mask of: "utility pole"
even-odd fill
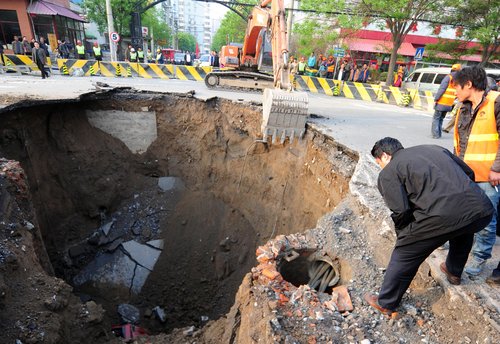
[[[111,41],[111,37],[110,36],[113,31],[114,33],[114,26],[112,10],[110,0],[106,0],[107,24],[108,22],[108,37],[110,44],[111,61],[117,61],[117,57],[116,50],[117,52],[116,45],[117,43]]]
[[[290,7],[287,20],[287,29],[288,37],[291,37],[292,27],[294,12],[294,10],[295,0],[290,0]],[[290,42],[290,39],[289,40]]]
[[[151,50],[152,54],[155,54],[154,43],[154,39],[153,26],[151,26],[151,40],[150,44],[151,46]]]

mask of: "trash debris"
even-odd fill
[[[127,323],[136,324],[139,322],[140,318],[140,312],[138,308],[132,305],[128,304],[120,304],[118,307],[118,312],[121,317],[123,323]]]
[[[201,316],[201,322],[205,322],[209,321],[209,317],[207,316],[203,316],[205,315]]]
[[[148,332],[143,328],[130,324],[126,324],[122,325],[113,325],[112,327],[112,331],[115,335],[116,336],[124,338],[125,342],[128,342],[136,338],[148,335]]]
[[[111,221],[105,224],[100,227],[101,232],[106,236],[108,236],[110,230],[114,223],[114,221]]]
[[[35,227],[31,222],[27,221],[25,221],[24,225],[26,229],[31,230]]]
[[[195,328],[194,326],[192,326],[188,327],[185,331],[184,329],[183,333],[186,337],[187,336],[192,336],[194,332]]]
[[[166,321],[166,316],[165,311],[159,306],[157,306],[153,308],[153,311],[158,319],[163,323]]]
[[[71,75],[73,76],[80,77],[84,76],[85,74],[85,73],[82,68],[80,68],[74,67]]]

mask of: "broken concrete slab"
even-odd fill
[[[105,249],[109,252],[111,252],[115,251],[124,240],[121,238],[119,238],[115,240]]]
[[[118,314],[121,316],[122,320],[123,323],[127,323],[136,324],[139,322],[140,318],[140,312],[138,308],[132,305],[128,304],[120,304],[117,309]]]
[[[147,244],[148,245],[152,246],[160,250],[163,250],[164,246],[164,240],[160,239],[158,240],[156,240],[148,241]]]
[[[141,266],[151,271],[152,271],[161,253],[161,250],[156,249],[147,245],[141,244],[135,241],[129,241],[121,244],[123,248],[130,257],[130,258],[136,262]],[[162,239],[157,241],[163,241]]]
[[[141,290],[149,275],[154,266],[151,261],[155,262],[161,251],[152,248],[145,245],[141,245],[149,250],[145,252],[157,251],[158,255],[151,258],[149,261],[142,256],[139,250],[136,249],[135,256],[142,260],[151,270],[139,265],[123,252],[117,249],[114,253],[105,253],[98,256],[84,268],[72,279],[75,286],[81,286],[89,283],[93,287],[101,289],[113,287],[119,290],[121,289],[124,294],[131,292],[138,294]]]

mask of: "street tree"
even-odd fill
[[[166,18],[163,10],[160,10],[155,7],[142,14],[141,18],[142,26],[149,27],[149,36],[153,32],[154,39],[158,45],[164,45],[158,42],[166,42],[165,46],[172,46],[172,31],[170,27],[166,24],[162,18]]]
[[[340,27],[344,28],[345,20],[340,21],[344,16],[349,19],[346,21],[362,20],[366,23],[371,22],[377,24],[382,28],[387,28],[391,33],[392,47],[386,84],[391,85],[397,58],[397,51],[401,46],[406,36],[417,24],[420,20],[430,20],[440,12],[438,11],[443,11],[443,4],[444,0],[394,0],[389,3],[387,0],[357,0],[353,1],[345,0],[335,0],[327,2],[320,0],[302,0],[303,8],[313,9],[320,13],[323,13],[325,19],[329,18],[337,21]]]
[[[196,48],[196,39],[192,34],[184,32],[179,32],[177,37],[178,39],[178,48],[183,51],[187,51],[194,52]]]
[[[459,1],[453,0],[446,0],[447,6],[455,8],[455,11],[446,11],[443,15],[443,21],[454,24],[457,28],[463,28],[463,37],[467,40],[476,40],[482,46],[481,61],[480,65],[484,66],[491,60],[500,59],[500,4],[499,0],[463,0]]]
[[[476,49],[468,49],[467,46],[470,41],[438,38],[438,42],[434,44],[428,44],[424,47],[427,53],[427,57],[423,60],[427,60],[431,61],[439,59],[439,53],[443,53],[447,54],[451,56],[451,61],[448,59],[447,63],[455,63],[459,61],[464,56],[470,55],[474,54]]]
[[[138,0],[111,0],[111,5],[113,13],[114,25],[117,32],[124,36],[130,36],[130,30],[131,14],[134,10]],[[159,39],[167,39],[170,35],[171,30],[166,23],[162,20],[161,11],[154,7],[141,14],[141,20],[143,25],[153,29],[155,37]],[[85,9],[88,20],[89,20],[97,24],[100,33],[107,32],[107,27],[106,8],[105,1],[101,0],[84,0],[81,6]]]
[[[294,24],[292,36],[292,40],[296,46],[297,52],[301,55],[307,56],[312,52],[328,53],[335,46],[339,39],[343,38],[361,28],[363,23],[363,17],[349,15],[350,7],[342,0],[323,1],[319,0],[301,0],[299,8],[305,10],[316,12],[308,13],[304,19]],[[346,29],[343,36],[340,35],[340,28]]]
[[[237,14],[229,10],[225,15],[221,21],[220,27],[216,32],[212,40],[211,49],[216,51],[220,51],[221,47],[228,44],[232,42],[241,43],[244,41],[247,22],[243,19]]]
[[[111,0],[111,4],[113,15],[115,30],[123,36],[130,36],[130,26],[131,14],[134,9],[135,0]],[[96,23],[100,32],[102,33],[107,32],[106,2],[101,0],[83,0],[82,6],[86,12],[87,17],[89,21]]]

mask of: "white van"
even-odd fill
[[[420,91],[430,91],[434,93],[439,89],[441,81],[451,72],[451,67],[440,67],[438,68],[425,68],[417,69],[410,74],[404,81],[403,86],[408,89],[417,89]],[[492,77],[497,80],[500,76],[500,69],[486,69],[486,74]]]

